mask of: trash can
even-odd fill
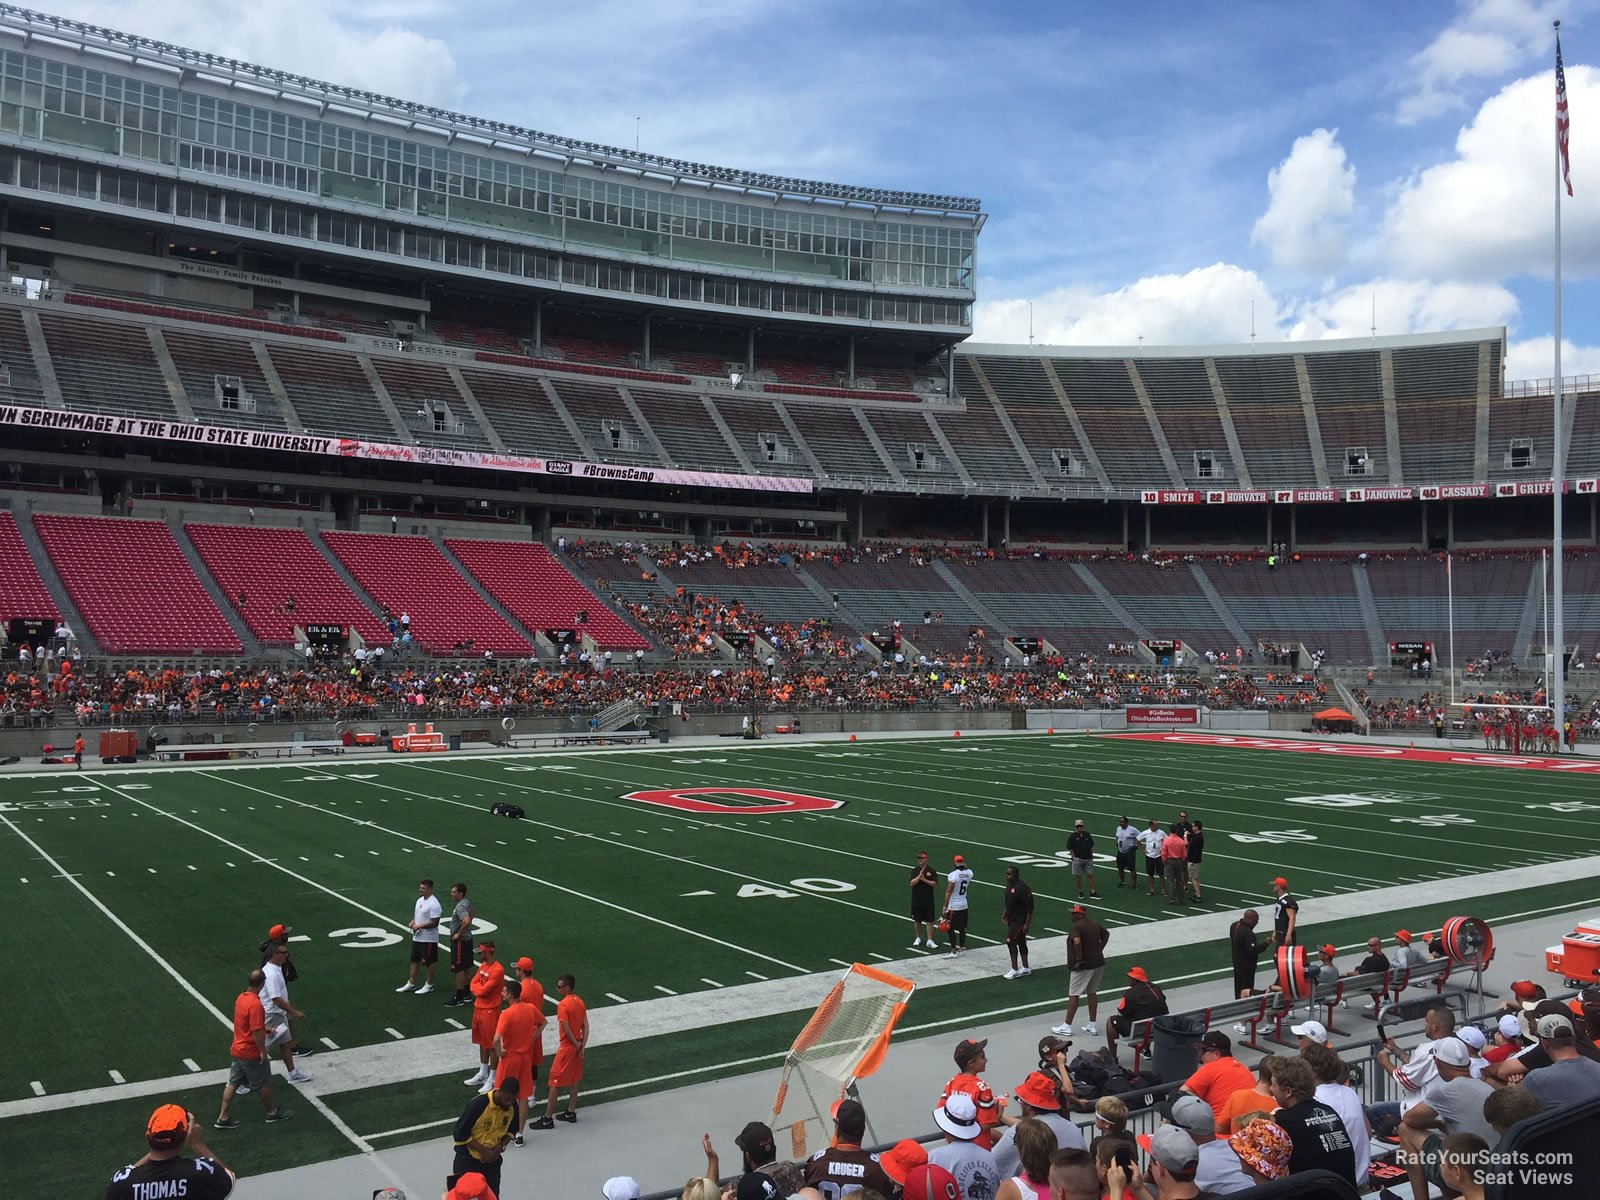
[[[1195,1043],[1206,1030],[1205,1022],[1197,1018],[1179,1015],[1166,1015],[1153,1018],[1152,1039],[1152,1054],[1156,1072],[1163,1083],[1182,1082],[1197,1070],[1198,1058]]]
[[[460,751],[462,740],[460,734],[449,734],[447,740],[448,749],[452,751]]]
[[[660,744],[665,744],[669,742],[670,738],[670,732],[668,727],[663,726],[657,730],[657,739]]]

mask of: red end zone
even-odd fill
[[[1122,740],[1138,740],[1207,746],[1274,750],[1329,755],[1339,757],[1454,764],[1600,774],[1600,760],[1519,756],[1503,754],[1407,748],[1394,746],[1331,743],[1216,734],[1173,732],[1140,732],[1097,735]]]

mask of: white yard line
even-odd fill
[[[257,792],[328,816],[347,821],[457,857],[484,867],[517,877],[636,918],[780,966],[797,974],[806,975],[806,968],[761,952],[599,897],[452,848],[431,843],[422,838],[313,804],[286,797],[231,780],[224,780],[234,786]],[[400,928],[406,927],[385,917],[387,922]],[[408,789],[393,788],[402,792]]]

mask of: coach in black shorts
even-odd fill
[[[451,952],[450,966],[455,978],[455,992],[451,1000],[446,1002],[446,1006],[460,1006],[473,1003],[468,988],[468,981],[477,968],[473,960],[473,942],[471,932],[475,916],[475,908],[466,897],[467,888],[464,882],[456,882],[450,892],[453,907],[449,921]]]
[[[910,949],[936,948],[936,943],[932,936],[934,921],[935,904],[934,891],[938,878],[931,866],[926,852],[920,852],[917,857],[917,863],[909,878],[911,897],[910,915],[914,925],[914,939]]]

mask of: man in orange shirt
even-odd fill
[[[958,1092],[968,1095],[975,1105],[980,1131],[973,1144],[987,1150],[992,1149],[996,1136],[995,1131],[1000,1122],[1002,1104],[996,1100],[990,1087],[978,1074],[988,1066],[985,1050],[988,1040],[974,1041],[969,1039],[958,1043],[953,1056],[959,1072],[947,1083],[937,1106],[942,1108],[949,1096]]]
[[[475,1074],[464,1081],[468,1086],[479,1087],[492,1086],[495,1064],[494,1048],[495,1033],[504,991],[505,969],[495,958],[496,946],[494,940],[485,940],[477,947],[483,959],[469,984],[474,1001],[471,1029],[471,1042],[479,1048],[480,1068]]]
[[[533,975],[534,965],[531,957],[523,956],[515,963],[516,977],[521,986],[520,1002],[531,1006],[538,1015],[541,1029],[547,1022],[544,1011],[546,997],[544,988]],[[543,1039],[542,1034],[534,1039],[532,1051],[532,1080],[536,1085],[544,1060]],[[531,1106],[533,1094],[530,1090],[525,1095]]]
[[[575,978],[568,973],[557,977],[557,990],[561,997],[557,1007],[558,1049],[549,1074],[546,1113],[530,1126],[537,1130],[553,1130],[554,1118],[575,1124],[578,1087],[583,1075],[583,1055],[589,1036],[586,1005],[575,993]],[[555,1111],[558,1088],[566,1088],[568,1093],[567,1107],[557,1118]]]
[[[230,1049],[230,1072],[214,1127],[221,1129],[238,1128],[238,1120],[229,1116],[229,1107],[240,1086],[247,1086],[258,1093],[266,1110],[266,1121],[275,1122],[291,1119],[293,1111],[271,1103],[271,1067],[267,1052],[265,1011],[259,994],[265,983],[264,971],[256,968],[248,977],[247,986],[236,999],[233,1017],[233,1037]]]
[[[1254,1072],[1232,1055],[1231,1039],[1222,1031],[1208,1031],[1196,1043],[1200,1065],[1184,1082],[1180,1092],[1195,1095],[1208,1104],[1214,1112],[1220,1112],[1228,1099],[1235,1091],[1253,1089],[1255,1082]]]
[[[533,1047],[541,1040],[546,1018],[530,1004],[519,1002],[525,986],[517,980],[505,982],[505,993],[509,1003],[499,1015],[494,1038],[494,1048],[498,1061],[493,1087],[501,1088],[508,1077],[521,1081],[517,1093],[517,1114],[511,1126],[515,1144],[523,1145],[522,1126],[533,1097],[534,1075]]]
[[[75,737],[73,745],[73,754],[77,770],[82,770],[85,741],[82,735],[78,733]]]

